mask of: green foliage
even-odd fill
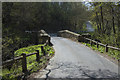
[[[55,32],[62,29],[71,29],[77,30],[75,29],[81,27],[83,23],[87,21],[88,17],[88,11],[86,6],[84,6],[84,4],[80,2],[76,3],[72,2],[74,3],[54,2],[56,3],[27,3],[21,2],[23,3],[3,3],[3,22],[4,26],[3,29],[7,26],[14,30],[12,32],[16,30],[16,31],[23,32],[26,30],[35,30],[46,29],[44,30]]]
[[[81,31],[87,31],[86,27],[87,27],[85,23],[84,23],[82,27]]]
[[[98,47],[94,44],[92,44],[92,46],[88,43],[83,43],[83,42],[81,43],[89,47],[90,47],[94,50],[98,51],[102,53],[105,53],[110,56],[118,60],[120,60],[120,51],[115,50],[111,49],[108,50],[108,53],[105,52],[105,47],[99,45],[99,48],[96,48]]]
[[[119,25],[120,27],[119,21],[120,23],[120,14],[119,16],[120,12],[119,5],[117,4],[120,4],[120,2],[115,2],[117,3],[113,2],[107,2],[109,3],[100,2],[92,2],[90,3],[91,5],[91,13],[90,20],[93,24],[93,26],[95,29],[95,31],[93,35],[92,36],[93,39],[97,39],[101,41],[103,43],[108,44],[112,46],[120,47],[120,40],[119,33],[120,29]]]
[[[46,52],[47,53],[52,56],[53,55],[55,54],[52,54],[56,52],[51,48],[53,47],[49,47],[48,45],[44,47],[44,48]]]
[[[3,28],[2,26],[3,41],[3,53],[2,60],[4,61],[10,59],[14,56],[13,53],[16,50],[20,48],[35,44],[36,40],[36,34],[31,33],[27,33],[24,31],[39,31],[39,30],[43,29],[47,32],[56,32],[63,29],[76,30],[82,29],[81,28],[84,22],[86,22],[88,18],[88,14],[89,14],[86,6],[84,6],[84,4],[80,2],[78,3],[66,3],[62,2],[42,3],[34,2],[36,3],[19,2],[21,3],[13,2],[6,2],[2,4],[2,14],[3,12],[2,19]]]
[[[3,80],[12,79],[10,80],[16,79],[21,76],[22,72],[21,60],[16,62],[12,65],[11,64],[12,67],[9,71],[7,68],[3,68],[2,72],[3,74],[2,73]],[[40,62],[36,62],[36,55],[32,55],[32,56],[27,57],[27,66],[29,73],[32,73],[39,70],[43,65],[45,62],[46,64],[46,59],[44,58],[45,59],[40,59]],[[28,54],[36,52],[35,50],[39,50],[40,54],[41,57],[43,54],[42,52],[41,54],[41,46],[44,44],[38,44],[40,45],[35,45],[22,48],[16,51],[15,52],[15,56],[18,57],[16,56],[21,56],[22,53],[24,53]],[[46,52],[46,53],[51,54],[49,56],[55,55],[53,54],[55,53],[53,49],[53,48],[47,45],[47,46],[44,47],[44,48]]]
[[[41,45],[35,45],[22,48],[18,49],[20,50],[15,51],[14,55],[17,56],[21,56],[22,53],[27,53],[25,54],[34,53],[37,52],[34,50],[39,50],[39,52],[41,52],[41,46],[43,45],[39,44]],[[42,54],[40,54],[40,55],[41,55]]]
[[[22,67],[21,66],[17,67],[16,67],[15,63],[10,70],[6,68],[2,69],[2,79],[5,80],[17,80],[16,77],[20,75],[22,72]]]
[[[108,53],[110,54],[107,54],[117,59],[118,60],[120,60],[120,51],[115,50],[111,49],[110,48]]]

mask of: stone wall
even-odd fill
[[[53,44],[51,42],[51,38],[49,34],[47,34],[44,30],[40,30],[38,33],[38,42],[39,44],[43,44],[46,43],[47,39],[48,41],[48,43],[51,47]]]
[[[67,30],[61,30],[63,31],[59,31],[57,34],[57,36],[71,39],[72,40],[82,42],[89,42],[85,39],[83,38],[85,37],[90,38],[90,34],[85,34],[81,35]]]
[[[61,37],[68,38],[75,41],[78,41],[79,35],[79,34],[66,30],[63,30],[58,32],[58,36]]]

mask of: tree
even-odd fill
[[[105,3],[99,2],[95,2],[97,3],[90,3],[91,5],[91,10],[93,11],[92,14],[91,18],[92,22],[96,24],[95,27],[96,25],[97,29],[96,33],[97,33],[99,34],[95,36],[97,37],[95,38],[98,38],[97,36],[99,36],[99,39],[101,39],[104,43],[108,43],[113,45],[114,47],[116,44],[116,47],[119,41],[118,38],[119,33],[118,28],[119,30],[119,17],[118,19],[119,13],[119,1],[118,3],[112,2]]]
[[[27,46],[33,44],[35,44],[35,35],[33,34],[29,34],[24,31],[30,30],[28,31],[38,31],[41,29],[43,29],[47,31],[48,32],[56,32],[63,29],[67,29],[75,31],[82,28],[83,23],[87,21],[88,19],[87,12],[87,7],[85,7],[83,3],[76,3],[68,2],[70,3],[64,2],[58,2],[44,3],[46,2],[41,3],[40,1],[40,3],[34,2],[36,3],[18,2],[20,3],[15,2],[11,2],[7,3],[3,3],[3,40],[3,60],[9,59],[14,57],[14,54],[13,54],[16,49]]]

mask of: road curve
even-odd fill
[[[35,78],[113,78],[118,77],[117,72],[118,74],[118,66],[107,59],[96,53],[94,51],[82,44],[65,38],[57,37],[52,37],[52,40],[51,40],[54,45],[55,52],[55,56],[50,60],[49,64],[45,69],[40,72],[40,74],[35,75]]]

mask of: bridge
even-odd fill
[[[78,34],[72,35],[67,34],[67,38],[59,37],[61,34],[61,36],[63,35],[62,33],[60,34],[60,32],[58,36],[54,35],[56,34],[51,34],[51,41],[54,46],[53,46],[55,50],[55,55],[50,61],[47,67],[41,71],[33,74],[30,76],[33,78],[65,78],[114,78],[118,77],[118,65],[112,62],[108,59],[107,58],[102,56],[99,52],[97,52],[86,46],[82,44],[78,41],[76,41],[78,37],[76,37],[77,35]],[[75,33],[69,32],[72,34],[74,34]],[[69,40],[68,38],[69,36]]]

